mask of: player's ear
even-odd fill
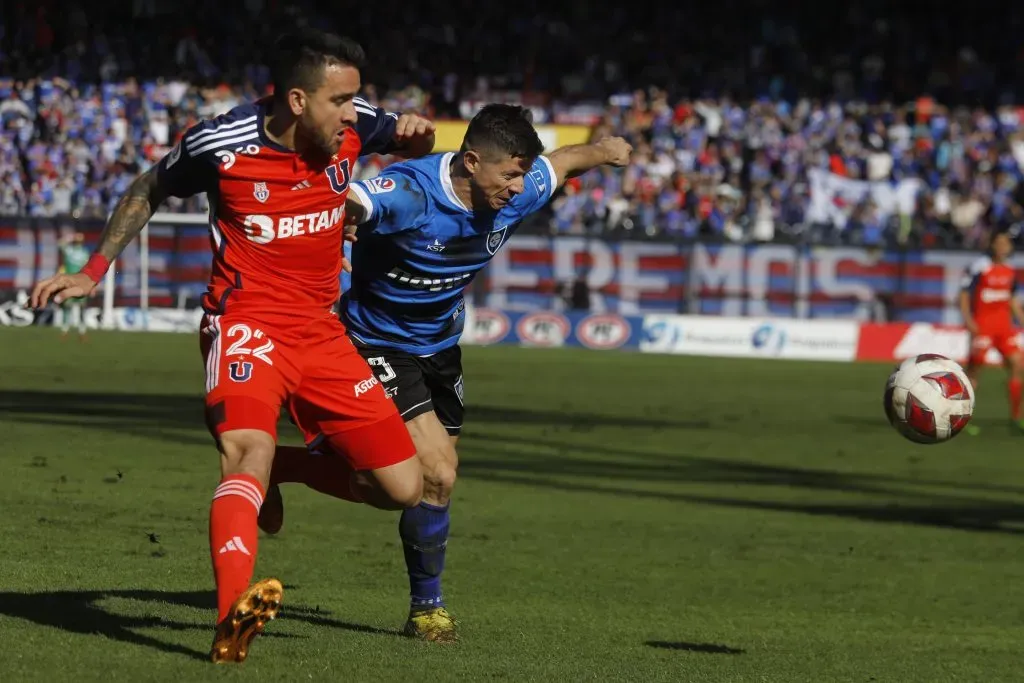
[[[479,169],[481,161],[480,154],[471,149],[465,151],[462,156],[463,158],[463,163],[470,175],[475,175]]]
[[[302,89],[294,88],[288,91],[287,96],[288,105],[293,115],[300,116],[304,111],[307,105],[307,99],[306,94]]]

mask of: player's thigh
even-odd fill
[[[423,476],[431,487],[449,491],[454,487],[458,465],[458,455],[451,438],[436,414],[432,411],[418,415],[405,423],[413,442],[423,470]]]
[[[419,504],[423,496],[424,480],[420,461],[415,457],[410,457],[397,463],[361,472],[361,476],[371,484],[380,493],[387,497],[384,502],[377,497],[374,504],[378,507],[383,507],[393,509],[402,509],[414,507]]]
[[[433,410],[448,436],[453,438],[450,442],[452,446],[462,430],[465,413],[464,400],[465,396],[460,347],[457,345],[422,360],[424,378],[432,399]]]
[[[298,384],[299,374],[290,349],[274,341],[274,331],[265,329],[257,322],[231,315],[219,316],[204,316],[200,332],[200,348],[205,366],[205,415],[208,428],[219,444],[223,435],[238,431],[261,431],[276,440],[279,413],[289,394]]]
[[[993,345],[997,350],[1008,368],[1015,371],[1021,371],[1022,357],[1019,335],[1015,332],[1009,332],[993,338]]]
[[[458,464],[454,443],[461,426],[461,356],[458,347],[424,358],[395,350],[367,347],[358,347],[361,354],[375,370],[387,393],[393,400],[409,431],[428,480],[442,487],[450,487],[454,482],[454,474]]]
[[[307,350],[302,382],[291,398],[290,407],[293,419],[308,442],[326,442],[332,450],[343,456],[358,471],[379,469],[397,464],[415,455],[415,449],[398,411],[369,365],[343,335],[326,343]]]
[[[968,370],[973,372],[984,366],[989,351],[993,346],[993,335],[981,330],[978,334],[974,335],[970,338],[968,364]]]

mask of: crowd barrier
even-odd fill
[[[572,346],[599,350],[626,349],[642,352],[717,357],[770,358],[845,362],[862,361],[894,362],[922,353],[938,353],[964,363],[968,354],[968,334],[963,327],[926,323],[860,323],[848,320],[802,320],[787,318],[696,316],[654,314],[634,316],[601,313],[515,312],[486,308],[473,308],[468,315],[462,343],[469,345],[510,344],[547,347]],[[987,359],[992,365],[1000,362],[997,352],[991,351]]]
[[[968,352],[968,334],[962,327],[929,323],[861,323],[850,320],[805,320],[788,318],[679,315],[664,314],[624,315],[613,313],[564,312],[540,310],[526,311],[468,306],[462,344],[467,345],[509,344],[532,347],[578,347],[600,351],[625,350],[648,353],[747,358],[771,358],[844,362],[861,361],[896,361],[922,353],[938,353],[964,363]],[[114,307],[112,329],[133,332],[197,332],[203,312],[198,308],[160,308]],[[0,292],[0,326],[15,327],[55,325],[59,314],[54,306],[35,312],[28,307],[28,290]],[[100,329],[103,310],[93,300],[83,311],[87,328]],[[998,355],[992,350],[988,360],[998,364]]]
[[[675,314],[761,318],[880,320],[953,324],[960,322],[957,300],[962,277],[978,253],[940,250],[873,250],[868,248],[778,244],[727,244],[610,240],[571,236],[545,236],[520,233],[512,236],[475,280],[469,297],[472,304],[498,309],[558,309],[572,281],[585,276],[591,309],[622,315]],[[137,240],[117,260],[110,306],[140,306],[143,299],[153,308],[178,308],[195,302],[206,289],[211,264],[209,234],[206,217],[168,215],[149,226],[145,253]],[[34,282],[53,273],[58,264],[57,238],[74,230],[83,232],[89,245],[98,241],[103,222],[73,219],[0,217],[0,291],[30,288]],[[1023,252],[1013,258],[1024,284],[1024,256]]]

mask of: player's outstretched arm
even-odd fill
[[[121,198],[108,220],[97,249],[90,258],[87,264],[79,273],[71,274],[62,273],[41,281],[34,287],[30,302],[34,308],[44,307],[52,297],[57,304],[68,298],[87,296],[94,291],[110,264],[141,231],[158,207],[168,195],[158,180],[157,166],[137,177],[128,190]]]
[[[600,165],[624,166],[629,163],[632,146],[622,137],[606,137],[593,144],[582,144],[565,146],[557,149],[548,156],[555,174],[556,187],[560,187],[568,179],[582,174]]]

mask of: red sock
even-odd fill
[[[276,450],[271,476],[271,484],[292,483],[302,483],[319,492],[338,498],[354,502],[362,502],[361,498],[355,491],[353,479],[354,471],[345,459],[330,451],[319,454],[311,454],[305,447],[285,446],[279,445]]]
[[[264,492],[259,482],[248,474],[225,476],[214,493],[210,511],[210,544],[218,598],[218,624],[228,615],[234,602],[249,586],[254,568],[257,550],[257,518],[264,496]]]
[[[1012,419],[1016,420],[1020,419],[1020,411],[1022,396],[1022,380],[1015,378],[1011,378],[1008,383],[1009,397]]]

